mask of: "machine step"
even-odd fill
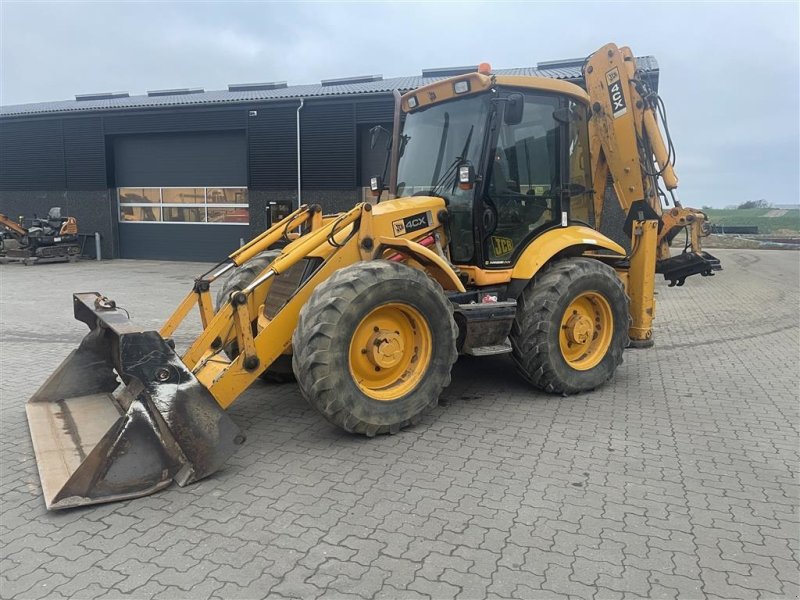
[[[467,349],[464,354],[475,356],[485,356],[502,354],[506,354],[512,352],[512,347],[509,340],[507,338],[504,343],[496,345],[484,346]]]

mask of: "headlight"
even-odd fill
[[[460,94],[465,93],[470,91],[470,81],[466,80],[455,82],[453,87],[456,94]]]

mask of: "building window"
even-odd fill
[[[165,187],[163,188],[122,188],[118,189],[119,213],[119,221],[128,222],[208,223],[213,224],[249,224],[249,207],[246,187]]]
[[[181,204],[189,204],[204,205],[206,201],[204,188],[161,188],[162,205]]]

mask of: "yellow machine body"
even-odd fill
[[[52,509],[133,497],[157,491],[174,480],[183,485],[212,474],[244,442],[244,435],[224,411],[283,355],[290,354],[303,308],[311,302],[316,290],[355,264],[394,263],[438,285],[433,292],[454,308],[460,328],[452,347],[473,354],[512,351],[501,345],[515,319],[516,297],[528,304],[540,278],[548,289],[557,289],[561,270],[572,282],[584,271],[595,273],[611,295],[594,288],[580,290],[564,300],[567,309],[552,317],[560,361],[575,373],[577,383],[568,390],[593,389],[587,375],[614,352],[612,371],[628,338],[643,345],[651,341],[655,310],[654,283],[658,265],[670,263],[669,242],[678,231],[690,231],[692,257],[682,260],[677,278],[711,270],[711,263],[701,257],[699,245],[704,214],[678,205],[664,211],[659,198],[657,178],[648,174],[655,163],[668,190],[677,185],[669,151],[662,138],[650,98],[638,82],[635,63],[629,49],[608,45],[589,58],[585,71],[587,89],[552,79],[472,73],[436,82],[397,98],[396,113],[413,113],[462,98],[488,95],[510,105],[514,98],[496,92],[526,90],[567,101],[593,113],[579,135],[590,142],[584,153],[570,158],[570,167],[587,181],[604,182],[610,174],[619,202],[629,217],[631,252],[599,231],[604,205],[603,187],[573,193],[561,185],[537,206],[553,212],[574,194],[588,215],[594,200],[595,226],[571,220],[566,209],[545,229],[530,234],[501,261],[456,261],[451,250],[454,208],[435,185],[430,191],[371,204],[361,203],[344,213],[324,216],[318,206],[302,206],[203,274],[159,331],[140,331],[114,302],[97,292],[74,294],[75,316],[89,326],[91,332],[28,402],[28,416],[47,506]],[[386,392],[379,376],[359,382],[359,389],[380,408],[412,394],[426,380],[426,364],[440,353],[420,308],[404,302],[402,293],[393,301],[369,308],[349,345],[351,372],[403,365],[403,385]],[[447,173],[462,190],[477,190],[493,164],[465,164],[466,149]],[[270,253],[249,279],[214,302],[210,286]],[[196,307],[203,330],[179,357],[170,339]],[[364,429],[370,436],[379,430],[393,432],[414,421],[410,419]],[[534,188],[514,196],[534,203],[538,193]],[[392,163],[398,161],[400,135],[395,131]],[[571,109],[559,114],[569,124]],[[476,330],[461,327],[472,318]],[[518,342],[515,356],[526,352]],[[304,394],[311,384],[300,381]],[[545,391],[560,391],[549,383]]]

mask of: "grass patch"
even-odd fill
[[[759,233],[792,232],[800,232],[800,208],[796,209],[787,209],[784,215],[777,217],[770,217],[764,216],[775,210],[781,209],[705,209],[704,211],[707,215],[711,224],[723,226],[758,226]]]

